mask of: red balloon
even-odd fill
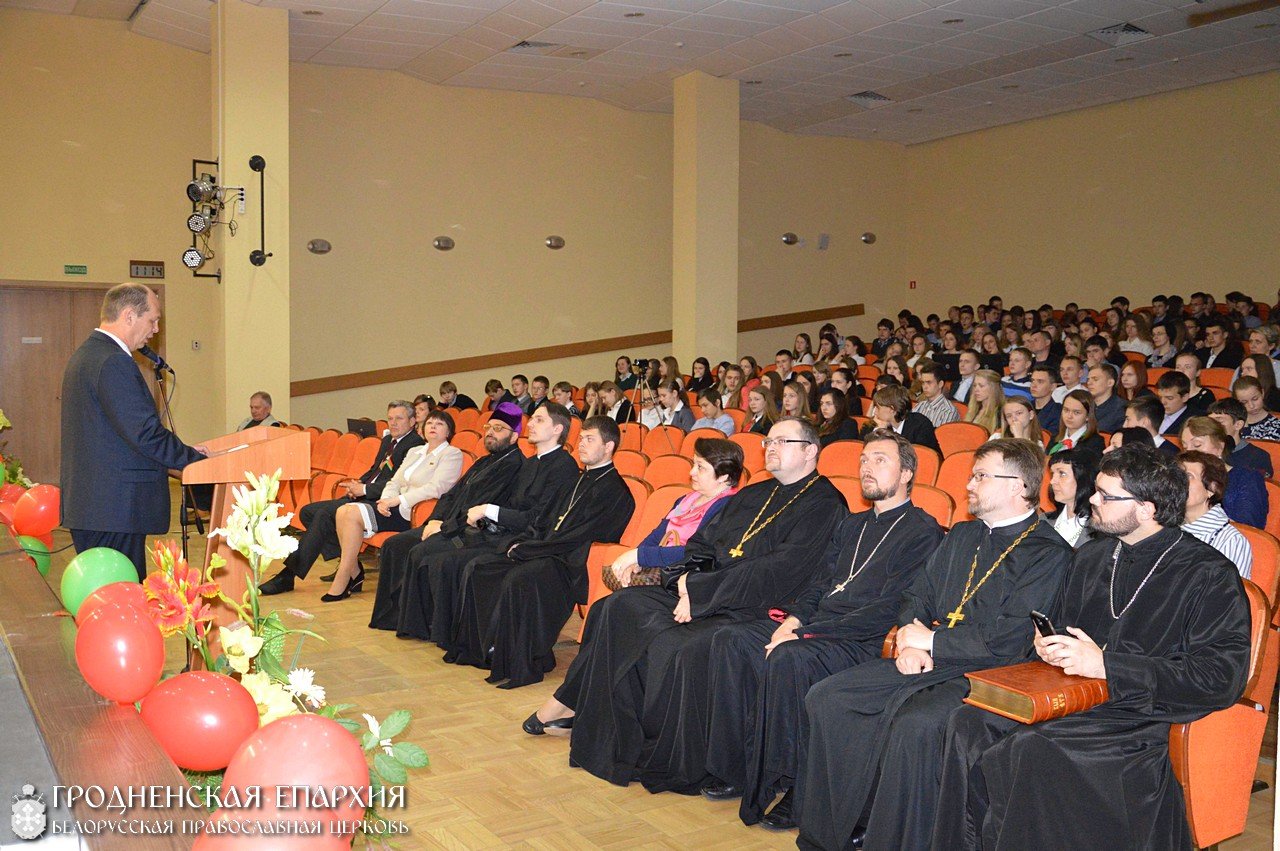
[[[43,543],[51,550],[53,549],[53,539],[52,532],[49,532],[42,535],[34,536]]]
[[[147,600],[143,586],[137,582],[121,581],[101,586],[85,598],[75,614],[75,619],[78,624],[82,624],[90,613],[100,606],[110,603],[119,603],[137,608],[146,614]]]
[[[16,503],[6,502],[0,502],[0,522],[12,530],[14,522],[13,517]]]
[[[60,516],[60,490],[55,485],[39,484],[30,489],[16,502],[13,517],[14,530],[21,535],[39,536],[48,533],[59,524]]]
[[[0,502],[17,502],[26,491],[27,489],[16,483],[7,483],[0,487]]]
[[[141,708],[141,718],[170,758],[181,768],[197,771],[212,771],[225,768],[241,744],[258,729],[259,713],[253,697],[238,681],[226,675],[205,671],[190,671],[161,682],[144,698]]]
[[[148,694],[160,678],[164,662],[164,641],[159,629],[146,613],[132,605],[116,602],[101,605],[79,625],[75,645],[76,660],[83,677],[91,688],[104,697],[122,703],[134,703]]]
[[[361,802],[346,799],[337,808],[307,807],[309,801],[286,799],[284,808],[277,808],[276,789],[284,787],[318,787],[327,791],[344,787],[368,788],[370,777],[366,757],[354,735],[332,720],[315,714],[299,714],[278,719],[261,728],[242,744],[227,767],[221,788],[224,802],[233,786],[244,797],[252,787],[261,787],[263,806],[257,809],[245,808],[232,810],[223,818],[299,822],[321,821],[326,836],[331,822],[359,823],[365,813]],[[353,831],[348,830],[336,837],[348,843]],[[329,847],[315,836],[312,845],[298,847]],[[210,848],[223,847],[221,843],[204,846]]]

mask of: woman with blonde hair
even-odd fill
[[[804,386],[796,380],[784,382],[782,394],[783,398],[782,415],[800,418],[812,422],[813,416],[809,404],[808,392]]]
[[[1000,429],[991,435],[991,439],[1004,438],[1019,438],[1043,445],[1044,438],[1036,410],[1031,398],[1020,396],[1011,396],[1006,398],[1002,409]]]
[[[987,429],[990,434],[1000,429],[1003,408],[1006,400],[1001,384],[1001,377],[992,370],[978,370],[974,375],[973,385],[965,421],[975,423]]]
[[[683,389],[684,381],[677,359],[673,356],[665,356],[659,363],[658,370],[659,384],[669,381],[673,381]]]
[[[769,430],[772,426],[781,416],[770,391],[767,387],[759,384],[747,392],[747,409],[751,416],[744,420],[741,431],[755,433],[766,437]]]
[[[605,414],[606,409],[602,407],[602,401],[600,398],[600,382],[590,381],[583,386],[584,402],[584,409],[582,416],[584,420],[594,416],[599,416]]]

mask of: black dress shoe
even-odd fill
[[[280,573],[264,582],[259,587],[259,593],[264,596],[276,595],[294,590],[296,577],[289,569],[285,568]]]
[[[717,779],[713,779],[702,786],[701,790],[701,794],[705,797],[711,800],[727,800],[741,797],[743,793],[743,789]]]
[[[792,814],[793,797],[793,791],[788,789],[783,798],[776,803],[761,820],[760,824],[767,829],[778,831],[789,831],[797,827]]]
[[[338,594],[331,594],[327,593],[321,596],[321,602],[328,603],[344,600],[350,597],[352,593],[359,592],[362,588],[364,580],[364,571],[361,567],[357,575],[348,581],[346,588]]]
[[[561,718],[546,722],[539,721],[536,710],[522,725],[522,730],[531,735],[544,735],[547,729],[558,730],[572,730],[574,717]]]

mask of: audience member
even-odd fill
[[[1275,375],[1272,367],[1276,362],[1271,360],[1267,355],[1251,354],[1244,357],[1232,386],[1242,377],[1249,377],[1257,379],[1263,394],[1265,409],[1270,412],[1280,411],[1280,391],[1276,386]]]
[[[870,421],[862,428],[863,439],[876,428],[884,428],[902,436],[914,445],[926,447],[941,454],[933,425],[927,417],[911,410],[910,395],[906,388],[897,385],[880,388],[873,396]]]
[[[515,396],[506,390],[502,383],[499,379],[494,378],[487,381],[485,387],[485,394],[489,399],[489,410],[493,410],[500,404],[504,402],[510,402],[515,403]]]
[[[917,370],[922,399],[915,406],[914,410],[928,418],[935,428],[960,419],[958,411],[953,403],[946,398],[942,376],[943,370],[939,365],[926,361]]]
[[[603,414],[619,424],[636,421],[636,415],[631,402],[612,381],[600,382],[598,393],[600,398],[599,404]]]
[[[1037,417],[1033,402],[1025,396],[1017,395],[1007,398],[1001,412],[1000,428],[988,439],[1015,438],[1029,440],[1044,446],[1042,427]]]
[[[1183,530],[1222,553],[1233,563],[1243,578],[1250,579],[1253,555],[1251,546],[1243,534],[1233,526],[1221,504],[1228,486],[1228,468],[1220,457],[1202,451],[1184,451],[1177,456],[1178,461],[1187,474],[1189,485]]]
[[[812,422],[813,417],[809,403],[809,398],[807,388],[798,382],[793,380],[786,382],[783,388],[781,412],[784,417],[796,417]]]
[[[1241,402],[1246,412],[1246,423],[1242,430],[1242,434],[1246,439],[1275,441],[1280,440],[1280,419],[1269,413],[1265,406],[1265,398],[1261,384],[1256,378],[1242,377],[1236,381],[1233,391],[1234,398]]]
[[[786,349],[780,349],[775,356],[775,366],[779,377],[784,383],[792,380],[793,364],[791,351]]]
[[[615,372],[612,381],[620,390],[627,391],[635,388],[638,382],[638,377],[633,370],[633,362],[629,356],[621,356],[616,359],[615,366]]]
[[[1204,346],[1197,349],[1195,353],[1203,369],[1211,367],[1233,369],[1240,366],[1243,355],[1240,345],[1231,338],[1232,328],[1229,320],[1221,316],[1211,316],[1201,324],[1204,334]]]
[[[1104,440],[1098,433],[1093,397],[1085,390],[1073,390],[1063,401],[1060,416],[1061,424],[1056,438],[1049,450],[1050,456],[1063,449],[1073,449],[1101,456],[1105,448]]]
[[[1098,431],[1109,433],[1122,427],[1124,415],[1124,401],[1114,394],[1117,381],[1117,372],[1111,364],[1103,362],[1090,369],[1086,382],[1087,389],[1094,401]]]
[[[240,422],[237,426],[237,431],[259,426],[277,426],[284,425],[272,415],[272,397],[265,391],[258,391],[251,395],[249,402],[249,408],[250,416]]]
[[[715,428],[724,433],[726,437],[732,436],[736,431],[736,427],[732,418],[722,410],[720,402],[721,396],[714,390],[706,390],[698,395],[698,402],[702,416],[692,423],[691,430],[702,428]]]
[[[980,370],[975,374],[972,394],[964,420],[981,426],[987,430],[989,434],[999,430],[1005,398],[999,374],[988,370]]]
[[[697,393],[715,386],[715,382],[711,373],[709,361],[704,357],[696,357],[692,364],[692,371],[689,383],[685,389],[689,392]]]
[[[525,416],[531,415],[533,408],[533,399],[529,391],[529,380],[524,374],[517,374],[511,377],[511,391],[512,399],[523,412]]]
[[[949,396],[953,401],[968,405],[971,396],[974,378],[979,369],[979,358],[978,353],[970,349],[966,349],[958,354],[956,362],[957,378],[953,381]]]
[[[1078,548],[1093,537],[1090,527],[1091,507],[1094,480],[1101,457],[1086,450],[1065,449],[1055,452],[1049,459],[1049,488],[1056,510],[1047,515],[1057,533],[1074,548]]]
[[[551,389],[551,397],[553,401],[566,409],[572,417],[582,418],[583,414],[577,408],[573,398],[573,387],[568,381],[561,381],[554,384]]]
[[[454,382],[446,379],[439,387],[439,407],[443,409],[464,410],[477,409],[477,405],[471,397],[459,393]]]
[[[1038,364],[1032,368],[1029,390],[1041,428],[1052,435],[1057,433],[1060,422],[1061,406],[1053,397],[1060,380],[1058,371],[1054,366],[1046,364]]]
[[[1231,519],[1259,528],[1264,528],[1268,506],[1268,499],[1262,474],[1256,470],[1230,464],[1227,446],[1228,438],[1220,423],[1207,416],[1198,416],[1187,420],[1181,435],[1183,450],[1200,451],[1222,458],[1228,469],[1228,485],[1222,496],[1223,508]]]
[[[1209,408],[1208,415],[1219,422],[1234,444],[1230,460],[1233,465],[1239,464],[1259,471],[1269,480],[1273,475],[1273,465],[1270,454],[1243,437],[1242,432],[1247,416],[1244,406],[1234,397],[1215,401]]]
[[[1125,407],[1123,427],[1127,429],[1133,427],[1145,429],[1151,436],[1154,448],[1170,456],[1178,455],[1179,449],[1161,434],[1161,425],[1166,413],[1161,400],[1152,396],[1145,396],[1129,402]]]
[[[744,423],[742,431],[767,436],[769,430],[780,416],[771,394],[766,387],[759,385],[748,392],[748,409],[750,416]]]
[[[858,438],[858,428],[849,415],[847,397],[840,391],[833,388],[822,392],[820,396],[818,429],[820,444],[823,448],[833,442],[843,440],[854,440]]]
[[[1153,391],[1148,388],[1148,377],[1145,363],[1130,361],[1120,368],[1119,381],[1115,394],[1123,401],[1130,401],[1142,397],[1154,396]]]

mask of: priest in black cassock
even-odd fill
[[[527,458],[520,454],[520,470],[507,498],[470,504],[459,522],[460,535],[433,544],[431,538],[411,549],[396,627],[397,637],[431,640],[444,647],[452,634],[462,572],[467,563],[481,556],[502,554],[518,536],[528,534],[537,520],[577,481],[579,469],[571,454],[562,449],[570,430],[571,415],[559,404],[547,403],[544,413],[527,418],[526,434],[536,453]],[[520,410],[514,403],[501,403],[513,409]]]
[[[1037,511],[1045,460],[1041,446],[1021,439],[997,439],[978,448],[968,489],[969,510],[978,520],[955,525],[906,592],[898,619],[897,660],[875,659],[823,680],[808,691],[795,806],[801,848],[844,849],[865,824],[865,846],[878,849],[927,847],[931,837],[946,723],[969,690],[965,672],[1025,661],[1033,654],[1031,610],[1056,616],[1063,579],[1073,551]]]
[[[485,430],[484,443],[487,454],[477,460],[455,485],[441,497],[424,525],[392,535],[380,549],[379,571],[375,601],[369,627],[375,629],[394,630],[399,622],[405,578],[409,574],[412,550],[421,545],[439,551],[449,551],[465,546],[467,541],[479,538],[481,530],[469,528],[466,522],[468,511],[473,505],[506,501],[521,470],[524,457],[516,445],[522,428],[521,412],[515,404],[505,403],[495,409]]]
[[[756,824],[779,790],[788,793],[764,818],[766,828],[792,829],[790,788],[794,785],[804,697],[810,687],[822,679],[880,655],[885,636],[895,624],[903,594],[946,533],[932,516],[911,503],[910,496],[917,465],[916,451],[908,440],[890,430],[876,430],[869,435],[860,459],[861,489],[873,509],[845,517],[838,525],[824,557],[824,572],[787,610],[787,617],[779,624],[766,617],[724,627],[714,634],[710,650],[708,772],[716,779],[701,790],[711,800],[743,796],[740,815],[746,824]]]
[[[622,437],[616,423],[606,416],[588,418],[582,425],[577,449],[584,468],[571,489],[542,512],[530,532],[511,543],[504,553],[480,556],[469,561],[461,573],[457,613],[444,661],[490,668],[489,682],[505,689],[540,682],[555,666],[553,646],[575,603],[585,603],[588,585],[585,566],[592,542],[617,543],[632,517],[636,504],[626,483],[614,467],[611,458]]]
[[[1137,447],[1107,455],[1096,479],[1092,526],[1109,537],[1093,540],[1079,550],[1067,580],[1057,626],[1070,634],[1036,639],[1038,657],[1070,674],[1106,679],[1110,700],[1089,710],[1027,727],[972,706],[959,709],[950,719],[942,768],[942,795],[934,825],[933,844],[936,848],[1047,849],[1119,848],[1190,849],[1193,845],[1184,809],[1183,789],[1173,775],[1168,749],[1169,725],[1189,722],[1235,703],[1245,687],[1250,659],[1250,612],[1236,568],[1226,557],[1181,530],[1189,484],[1178,463]]]
[[[539,732],[537,726],[573,715],[571,762],[620,786],[639,779],[650,791],[673,790],[696,793],[707,780],[706,763],[708,651],[714,631],[731,623],[767,617],[770,608],[790,605],[822,567],[822,554],[837,522],[849,513],[841,495],[816,469],[820,440],[809,422],[786,417],[773,425],[765,442],[765,463],[774,478],[743,489],[687,542],[685,562],[668,572],[668,587],[626,588],[596,603],[588,617],[583,647],[552,700],[524,724],[527,732]]]

